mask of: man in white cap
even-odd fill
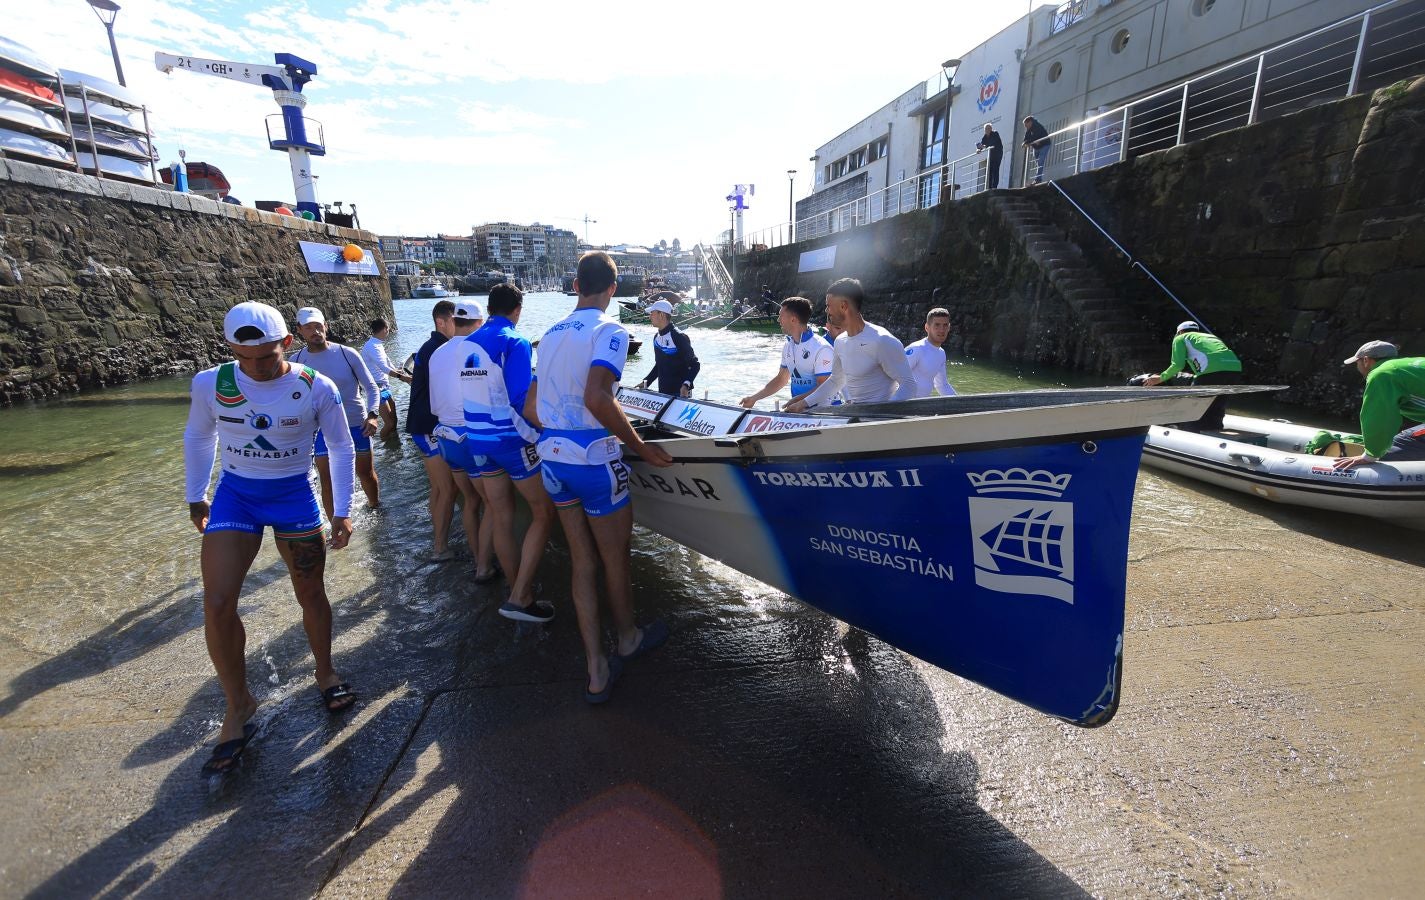
[[[1242,365],[1238,357],[1216,336],[1204,330],[1197,322],[1189,320],[1178,325],[1172,345],[1170,366],[1160,374],[1150,376],[1142,383],[1149,387],[1171,382],[1184,367],[1193,374],[1193,386],[1238,384],[1242,382]],[[1191,431],[1221,430],[1227,407],[1227,397],[1223,395],[1215,398],[1204,415],[1195,423],[1185,423],[1177,427]]]
[[[637,386],[644,389],[657,377],[657,390],[662,393],[689,397],[701,366],[688,336],[672,324],[673,305],[666,299],[658,299],[648,307],[649,320],[658,331],[654,339],[654,367]]]
[[[1380,460],[1393,462],[1425,460],[1425,367],[1425,357],[1399,357],[1397,345],[1377,340],[1362,345],[1354,355],[1343,362],[1353,366],[1366,379],[1360,414],[1361,431],[1365,447],[1364,456],[1338,458],[1334,464],[1336,469],[1345,470]],[[1396,433],[1403,419],[1414,423]]]
[[[466,437],[464,394],[461,382],[468,354],[464,350],[465,339],[479,328],[485,318],[484,310],[472,299],[463,297],[455,302],[453,316],[453,336],[431,354],[428,366],[430,409],[437,422],[432,433],[438,440],[442,457],[450,470],[462,501],[461,512],[468,547],[476,562],[475,583],[484,584],[495,580],[502,572],[493,562],[494,518],[488,515],[481,517],[480,512],[486,498],[480,475],[488,461]]]
[[[184,433],[186,492],[191,520],[203,536],[201,551],[206,643],[227,703],[217,745],[203,773],[224,774],[234,767],[255,730],[250,721],[258,705],[246,683],[245,636],[237,605],[244,579],[260,547],[265,527],[272,527],[278,551],[288,568],[315,663],[315,679],[328,711],[339,712],[354,703],[355,695],[331,665],[331,610],[324,586],[326,547],[322,515],[307,479],[315,432],[320,426],[332,436],[329,449],[334,485],[331,548],[345,548],[351,536],[350,506],[353,484],[353,447],[336,384],[308,367],[294,366],[283,357],[292,340],[280,312],[264,303],[246,302],[234,306],[225,316],[224,333],[235,360],[197,373],[192,382],[190,414]],[[206,497],[216,450],[221,472],[211,505]]]
[[[294,364],[309,366],[332,380],[340,390],[347,423],[356,451],[356,472],[371,509],[380,507],[379,482],[374,468],[370,439],[378,430],[380,390],[359,352],[347,346],[328,341],[325,319],[321,309],[305,306],[297,311],[298,332],[306,343],[291,359]],[[328,515],[332,515],[332,478],[329,470],[326,431],[317,433],[314,455],[322,490],[323,505]]]

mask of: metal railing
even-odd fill
[[[1275,118],[1326,101],[1382,87],[1412,73],[1425,72],[1425,0],[1394,0],[1234,63],[1052,132],[1044,177],[1051,179],[1087,171],[1231,129]],[[744,248],[774,247],[821,237],[941,203],[948,173],[952,199],[962,199],[986,190],[988,153],[975,153],[826,211],[753,233],[744,240]],[[1032,151],[1026,151],[1018,185],[1028,184],[1038,172]],[[1012,187],[1011,173],[1002,170],[1002,186]]]
[[[1088,10],[1088,0],[1068,0],[1055,9],[1051,23],[1050,34],[1056,34],[1084,18]]]
[[[1217,134],[1227,130],[1273,119],[1323,103],[1388,85],[1399,78],[1425,70],[1425,0],[1394,0],[1111,110],[1096,114],[1052,133],[1042,172],[1033,149],[1024,150],[1020,185],[1065,177]]]
[[[701,263],[705,274],[717,298],[721,300],[732,300],[734,293],[734,282],[715,246],[708,243],[700,243],[695,246],[694,253]]]

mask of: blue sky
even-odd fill
[[[796,169],[795,197],[810,192],[809,157],[824,143],[1024,13],[1029,3],[885,0],[872,4],[723,2],[693,5],[635,0],[601,2],[396,0],[238,2],[121,0],[116,35],[128,85],[149,104],[156,144],[165,164],[184,146],[188,158],[221,166],[242,201],[293,198],[287,160],[267,148],[263,118],[278,111],[266,89],[190,73],[160,74],[152,63],[154,51],[271,65],[273,52],[291,52],[318,65],[305,114],[324,125],[328,156],[314,160],[319,202],[357,202],[363,227],[383,233],[463,233],[485,221],[547,222],[584,234],[583,215],[594,243],[710,240],[728,225],[726,196],[735,182],[757,184],[745,225],[749,232],[787,221],[788,169]],[[84,0],[13,0],[4,16],[3,32],[57,66],[114,78],[105,31]]]

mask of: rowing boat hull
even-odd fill
[[[1121,667],[1129,521],[1144,432],[1151,421],[1182,420],[1202,411],[1207,399],[1159,395],[1130,402],[984,412],[814,428],[815,422],[771,413],[747,413],[732,427],[741,434],[675,439],[661,443],[678,461],[663,470],[630,458],[635,517],[640,524],[786,592],[901,649],[1048,714],[1085,727],[1107,723],[1117,708]],[[709,405],[676,401],[659,414],[694,430],[717,417]]]

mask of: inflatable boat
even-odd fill
[[[1362,445],[1316,428],[1283,421],[1227,415],[1223,430],[1197,433],[1163,425],[1149,428],[1143,458],[1143,464],[1276,502],[1381,519],[1412,528],[1425,529],[1425,462],[1377,462],[1338,472],[1333,466],[1334,457],[1362,454]],[[1317,456],[1307,448],[1320,443],[1327,437],[1326,445]]]

